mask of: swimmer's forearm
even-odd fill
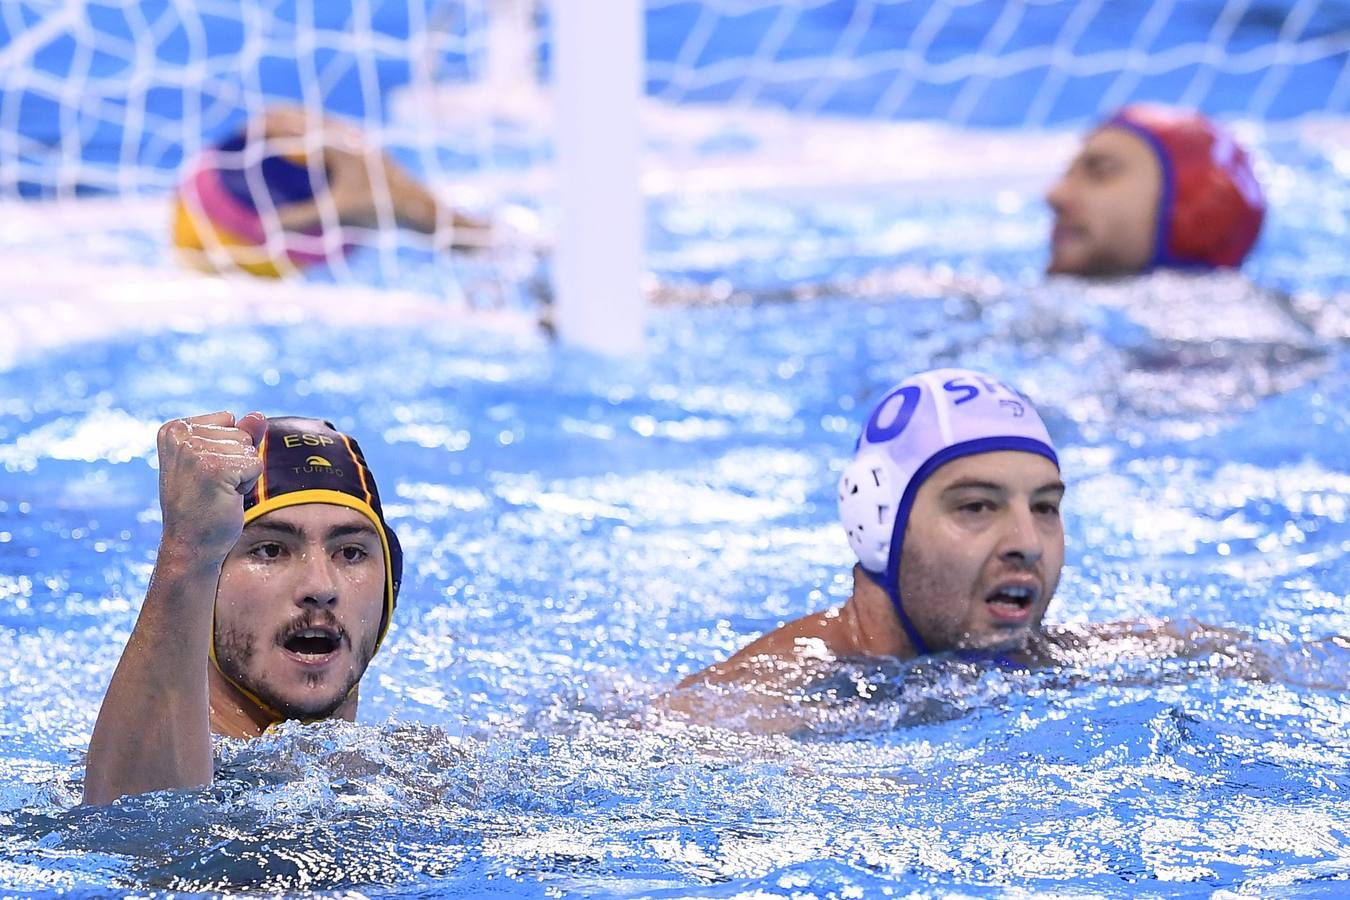
[[[397,221],[400,226],[414,230],[424,234],[431,234],[436,231],[438,222],[444,215],[440,205],[430,191],[418,184],[411,177],[391,171],[389,181],[390,193]]]
[[[164,542],[142,610],[115,671],[97,719],[87,755],[84,803],[105,804],[125,795],[158,790],[195,787],[209,784],[213,777],[207,665],[214,598],[222,561],[196,558],[191,549]]]
[[[457,212],[439,201],[432,192],[403,171],[395,169],[390,171],[389,184],[397,224],[424,234],[449,233],[451,246],[459,248],[478,248],[491,245],[492,231],[489,223]]]

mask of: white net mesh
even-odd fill
[[[533,254],[502,245],[502,216],[489,214],[503,203],[502,190],[484,191],[494,172],[520,172],[533,166],[543,146],[537,124],[518,114],[507,124],[497,115],[517,93],[537,93],[538,34],[524,0],[295,2],[239,3],[214,0],[111,0],[59,3],[21,1],[0,4],[0,198],[66,199],[113,195],[130,214],[118,224],[170,229],[175,253],[199,268],[223,273],[290,274],[303,267],[335,282],[410,287],[462,299],[499,298],[533,276]],[[314,193],[304,223],[282,205],[292,197],[274,190],[275,156],[298,164],[287,176]],[[205,153],[229,176],[209,185],[199,179]],[[450,260],[447,247],[478,244],[479,252]],[[269,114],[289,115],[288,125],[274,131]],[[245,136],[243,145],[214,150],[233,136]],[[95,212],[88,228],[99,231],[108,221]],[[176,192],[178,205],[171,215],[165,195]]]
[[[763,0],[650,0],[649,89],[668,102],[709,101],[735,106],[772,105],[806,115],[829,113],[883,120],[933,118],[956,124],[1030,127],[1081,122],[1143,98],[1198,108],[1221,116],[1280,121],[1310,114],[1344,114],[1350,97],[1350,5],[1332,0],[1262,3],[1251,0],[1156,0],[1144,4],[1109,0],[936,0],[801,0],[792,3]],[[684,31],[682,40],[667,40],[667,32]]]
[[[280,227],[278,201],[263,188],[250,193],[265,233],[245,249],[205,226],[200,195],[183,198],[200,246],[185,251],[207,269],[259,266],[289,272],[306,253],[325,259],[319,278],[464,296],[515,291],[536,273],[527,214],[518,227],[502,227],[504,204],[545,205],[553,124],[547,96],[552,4],[571,0],[283,0],[243,4],[221,0],[8,0],[0,11],[0,199],[117,196],[145,228],[166,220],[165,197],[187,179],[204,150],[240,131],[279,104],[294,104],[307,125],[300,135],[237,151],[243,170],[275,152],[292,156],[321,188],[310,229]],[[980,174],[991,154],[980,141],[951,142],[949,129],[999,129],[1004,138],[1048,126],[1067,134],[1128,101],[1152,100],[1198,107],[1217,116],[1268,125],[1345,116],[1350,97],[1350,4],[1341,0],[1159,0],[1138,4],[1101,0],[646,0],[648,191],[680,191],[722,186],[736,188]],[[369,208],[357,216],[331,196],[332,156],[352,123],[361,129],[359,157],[372,185]],[[1020,165],[1040,176],[1053,155],[1024,147],[1001,158],[1002,177]],[[397,189],[401,172],[431,187],[442,208],[429,214]],[[515,250],[454,257],[446,247],[477,242]],[[941,122],[942,132],[915,132],[915,121]],[[257,189],[259,174],[244,172],[243,184]]]
[[[429,171],[479,167],[490,161],[491,129],[476,121],[468,140],[463,125],[444,129],[424,115],[393,118],[394,95],[401,90],[419,93],[432,84],[501,84],[500,74],[488,66],[488,0],[448,3],[432,0],[242,3],[209,0],[132,0],[55,4],[23,0],[0,5],[0,63],[5,73],[0,120],[0,147],[7,162],[0,190],[31,196],[63,196],[82,191],[130,192],[171,189],[182,166],[206,143],[237,129],[272,103],[287,102],[359,122],[374,144],[412,150],[419,167]]]

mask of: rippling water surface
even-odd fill
[[[240,890],[536,896],[879,896],[950,890],[967,894],[1300,893],[1332,897],[1350,882],[1350,644],[1334,638],[1350,634],[1350,359],[1344,350],[1346,190],[1335,156],[1273,150],[1276,201],[1300,214],[1277,219],[1250,272],[1259,283],[1298,294],[1287,302],[1236,279],[1157,278],[1094,288],[1034,278],[1046,221],[1033,196],[889,205],[674,199],[653,210],[653,256],[666,277],[704,284],[714,275],[767,295],[796,275],[767,261],[777,253],[837,280],[887,268],[896,284],[857,298],[659,311],[647,360],[606,362],[525,337],[388,321],[359,332],[315,320],[296,327],[251,325],[120,338],[19,359],[0,378],[0,891],[85,894]],[[363,684],[359,723],[285,727],[254,743],[221,742],[215,786],[80,810],[82,757],[100,700],[142,599],[159,531],[153,434],[164,418],[220,408],[327,416],[362,439],[410,564],[391,637]],[[1042,672],[1000,671],[947,659],[850,670],[810,700],[801,733],[778,737],[697,726],[654,712],[652,698],[781,621],[846,598],[851,555],[835,518],[834,484],[865,410],[895,381],[917,369],[948,363],[993,369],[1037,397],[1063,452],[1069,556],[1051,619],[1062,624],[1170,617],[1237,629],[1228,641],[1092,655]],[[819,263],[789,251],[802,234],[842,234]],[[1001,240],[983,249],[940,224],[982,222]],[[875,235],[929,232],[929,250],[904,251]],[[701,265],[725,240],[744,250],[729,269]],[[740,222],[733,234],[712,235],[698,222]]]

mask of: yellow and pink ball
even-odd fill
[[[268,214],[288,205],[312,200],[315,190],[307,159],[302,156],[264,155],[250,162],[245,135],[238,134],[201,153],[179,188],[174,199],[172,240],[194,265],[211,271],[242,270],[258,276],[279,277],[325,261],[318,227],[306,230],[298,237],[282,231],[275,215]],[[266,203],[258,196],[266,191]],[[269,248],[269,231],[274,238]]]

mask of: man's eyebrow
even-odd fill
[[[306,533],[303,528],[282,520],[259,521],[248,524],[243,531],[252,534],[258,532],[271,532],[302,540]],[[372,525],[366,523],[337,525],[327,530],[324,540],[329,541],[357,535],[379,537],[378,533]]]
[[[298,538],[303,536],[302,530],[293,524],[283,521],[260,521],[248,523],[244,528],[244,532],[252,533],[260,531],[267,532],[275,532]]]
[[[973,479],[961,479],[945,487],[943,493],[954,492],[969,489],[1000,493],[1008,491],[1006,486],[997,483]],[[1037,494],[1048,492],[1065,493],[1066,485],[1061,481],[1055,481],[1036,488],[1032,493]]]
[[[329,529],[325,538],[330,541],[336,539],[353,536],[372,536],[378,538],[379,534],[373,526],[367,523],[353,524],[339,525]]]
[[[996,483],[974,479],[961,479],[947,486],[943,490],[943,494],[962,490],[971,489],[984,490],[994,492],[1002,492],[1007,491],[1005,487]]]
[[[1119,158],[1116,154],[1101,150],[1086,151],[1080,158],[1085,166],[1095,167],[1119,162]]]

